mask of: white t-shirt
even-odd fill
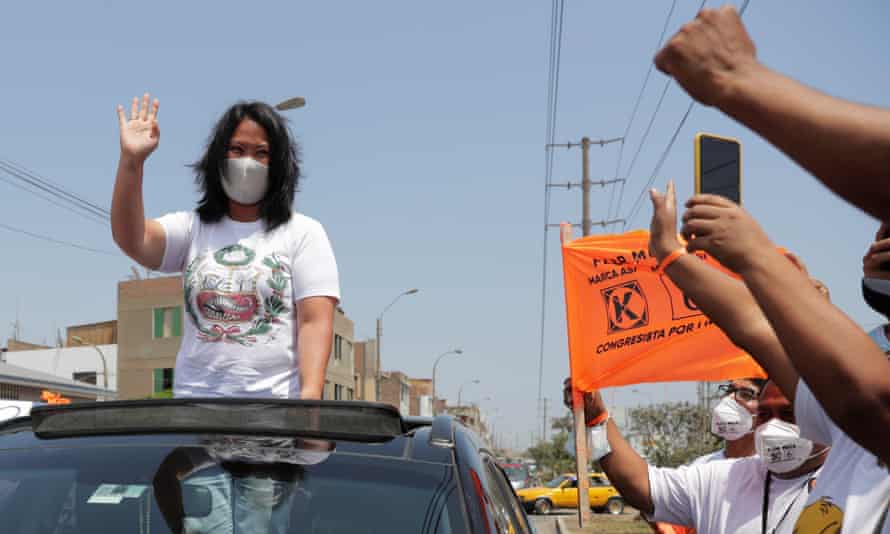
[[[225,217],[218,223],[204,224],[194,212],[177,212],[158,218],[166,233],[166,245],[160,272],[183,272],[185,316],[182,341],[176,362],[173,393],[175,397],[205,397],[224,396],[298,398],[300,390],[294,303],[307,297],[326,296],[340,299],[337,265],[327,236],[321,225],[311,218],[294,213],[289,221],[269,233],[264,231],[264,221],[238,222]]]
[[[701,456],[696,458],[688,464],[692,466],[697,465],[709,463],[715,461],[723,460],[727,459],[725,449],[720,449],[718,450]]]
[[[654,510],[651,520],[696,528],[697,534],[761,534],[763,502],[767,470],[758,456],[716,461],[697,465],[674,468],[649,467],[650,489]],[[808,482],[818,474],[817,470],[813,473],[790,479],[781,479],[772,474],[769,494],[768,533],[792,534],[795,519],[806,502],[808,491]]]
[[[842,532],[873,534],[890,497],[890,471],[872,454],[861,447],[832,422],[803,380],[798,382],[795,403],[796,424],[800,427],[802,437],[831,446],[820,477],[797,523],[798,533],[803,534],[814,532],[837,532],[829,527],[842,524]],[[890,534],[890,521],[886,521],[881,533]]]

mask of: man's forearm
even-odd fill
[[[862,445],[886,460],[890,459],[890,369],[890,364],[877,346],[865,332],[841,311],[824,298],[783,256],[773,251],[766,251],[740,273],[775,330],[794,366],[835,423]]]
[[[610,418],[607,422],[607,435],[610,447],[612,452],[600,459],[600,463],[608,477],[610,482],[615,486],[626,502],[635,508],[649,514],[653,512],[647,464],[626,441]]]
[[[890,110],[857,104],[819,92],[755,62],[732,82],[722,98],[716,102],[717,107],[771,142],[840,196],[881,220],[890,220]]]
[[[683,293],[736,344],[754,357],[789,398],[793,398],[798,376],[782,346],[757,303],[744,283],[708,265],[692,254],[687,254],[668,266],[665,272]]]

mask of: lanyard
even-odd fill
[[[767,534],[767,528],[769,508],[769,495],[772,476],[771,472],[767,471],[764,490],[762,516],[762,534]],[[778,528],[786,518],[789,513],[805,490],[808,496],[809,492],[810,482],[814,479],[814,475],[810,475],[798,491],[794,498],[788,506],[775,526],[772,531],[774,534]]]

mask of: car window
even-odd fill
[[[507,476],[501,468],[493,461],[485,459],[486,471],[492,493],[491,498],[492,506],[495,510],[496,522],[500,533],[510,534],[531,532],[523,510],[510,484]]]
[[[80,448],[46,448],[0,452],[0,515],[3,519],[3,532],[61,532],[68,534],[111,532],[166,534],[172,531],[219,532],[218,525],[230,523],[235,516],[263,525],[248,531],[269,531],[270,520],[285,527],[280,532],[370,533],[375,532],[411,532],[454,534],[469,532],[453,466],[336,452],[315,465],[252,464],[209,460],[203,447],[93,446]]]

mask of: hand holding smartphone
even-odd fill
[[[741,204],[741,146],[738,140],[731,138],[701,132],[695,135],[695,193],[720,195],[731,200],[737,204]]]

